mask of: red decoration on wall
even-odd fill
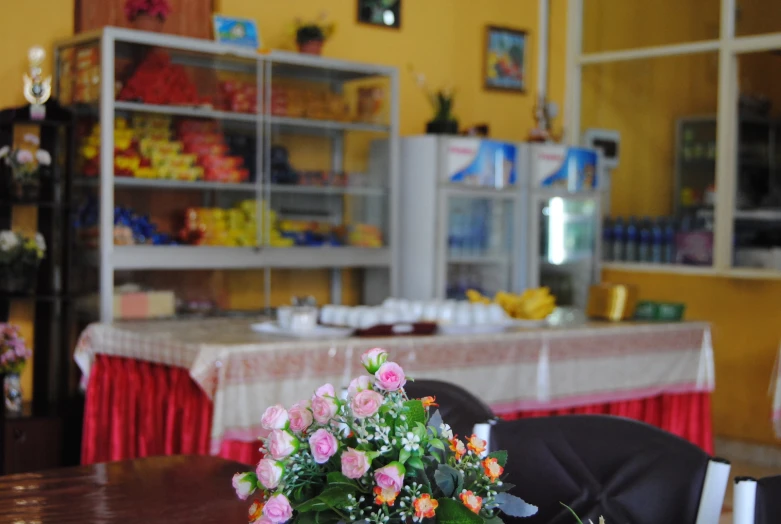
[[[214,0],[169,0],[172,12],[165,22],[162,29],[164,33],[208,39],[212,39],[212,15],[214,11]],[[124,10],[125,0],[75,0],[75,33],[95,30],[107,26],[134,28],[133,24],[127,20]]]

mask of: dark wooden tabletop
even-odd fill
[[[221,524],[246,523],[250,502],[237,499],[231,481],[233,473],[250,470],[248,466],[214,457],[196,456],[179,456],[142,459],[10,476],[0,477],[0,523],[35,524],[78,522],[83,523],[123,523],[170,524],[175,522]]]

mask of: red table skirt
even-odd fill
[[[212,403],[184,369],[123,358],[98,355],[92,368],[87,392],[82,449],[82,465],[158,455],[193,454],[209,454]],[[683,393],[549,411],[526,411],[503,416],[508,419],[567,414],[610,414],[639,420],[661,428],[686,439],[712,454],[713,447],[709,393]],[[260,458],[258,444],[227,440],[222,443],[219,456],[248,464],[256,463]]]

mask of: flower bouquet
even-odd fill
[[[38,267],[45,254],[46,244],[43,236],[39,233],[29,237],[17,232],[5,230],[0,232],[0,291],[12,293],[21,292],[32,292],[36,286],[36,280]]]
[[[473,435],[464,441],[453,435],[451,429],[431,407],[436,406],[434,397],[408,399],[403,388],[406,382],[404,371],[398,364],[388,361],[385,350],[377,348],[365,352],[361,361],[371,376],[361,376],[350,383],[346,398],[340,398],[332,385],[327,384],[317,389],[311,399],[298,402],[288,410],[279,405],[268,407],[260,422],[270,433],[262,442],[261,450],[265,455],[254,472],[235,474],[232,485],[242,500],[257,494],[249,510],[249,522],[263,524],[279,524],[291,521],[302,524],[328,524],[356,522],[391,524],[425,521],[452,524],[501,524],[500,512],[513,517],[534,516],[537,508],[508,493],[512,485],[501,481],[507,454],[504,450],[486,454],[486,442]]]
[[[171,6],[168,0],[126,0],[124,8],[126,19],[133,24],[137,29],[151,31],[160,31],[165,21],[170,14],[172,10]]]
[[[32,353],[27,347],[24,340],[20,335],[18,327],[12,324],[0,323],[0,375],[4,376],[3,384],[6,410],[12,412],[20,412],[22,408],[22,394],[19,376],[27,360],[32,357]]]
[[[17,200],[34,200],[38,198],[40,193],[40,181],[43,170],[50,166],[52,160],[49,152],[40,148],[34,152],[29,148],[37,148],[40,144],[39,138],[31,133],[26,133],[23,140],[29,146],[11,149],[10,145],[0,148],[0,158],[10,170],[10,176],[6,176],[6,184],[10,195]]]

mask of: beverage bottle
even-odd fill
[[[624,243],[625,239],[624,232],[625,231],[623,219],[618,216],[613,223],[613,253],[612,260],[618,262],[625,261],[625,254]]]
[[[663,220],[660,218],[656,218],[653,223],[651,233],[652,239],[651,262],[658,264],[663,263],[664,259],[664,245],[665,247],[664,237]]]
[[[610,217],[605,217],[603,222],[602,239],[602,261],[612,261],[614,252],[613,239],[613,226]]]
[[[626,228],[625,241],[625,260],[628,262],[634,262],[638,261],[638,252],[639,230],[634,217],[630,217]]]
[[[675,262],[675,238],[676,234],[675,219],[671,216],[666,222],[664,229],[664,244],[663,263],[672,264]]]
[[[644,217],[640,223],[639,230],[639,237],[638,260],[641,262],[646,263],[651,262],[652,234],[651,233],[651,223],[650,218]]]

